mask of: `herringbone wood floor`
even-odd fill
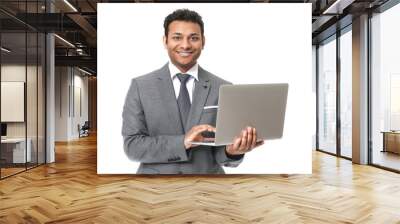
[[[222,176],[188,176],[184,177],[168,176],[100,176],[96,174],[96,137],[91,137],[66,144],[56,144],[56,163],[40,167],[4,180],[0,181],[0,223],[173,223],[374,223],[400,223],[400,175],[368,166],[351,165],[351,162],[318,152],[313,152],[313,175],[244,175]]]

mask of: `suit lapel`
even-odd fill
[[[188,118],[188,122],[186,123],[185,130],[188,131],[194,126],[198,124],[203,110],[210,90],[210,82],[208,78],[203,69],[199,66],[198,74],[198,78],[199,80],[195,83],[195,87],[192,98],[192,103]]]
[[[180,112],[179,111],[175,94],[174,88],[171,77],[170,76],[170,72],[168,68],[168,64],[167,64],[161,68],[158,72],[157,80],[158,90],[159,88],[161,98],[164,106],[161,110],[162,110],[168,113],[168,118],[170,121],[171,126],[175,127],[177,133],[181,133],[184,131],[180,116]]]

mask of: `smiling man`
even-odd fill
[[[207,140],[202,133],[215,131],[216,109],[203,110],[204,106],[218,105],[218,92],[221,85],[230,83],[214,75],[200,67],[197,62],[205,45],[204,24],[200,15],[193,11],[186,9],[179,9],[167,16],[164,22],[165,35],[163,39],[170,61],[161,68],[143,76],[133,79],[126,97],[123,113],[123,122],[122,133],[124,141],[124,150],[129,159],[141,162],[137,174],[219,174],[224,173],[222,166],[237,167],[242,161],[245,154],[264,142],[256,143],[257,136],[255,128],[250,127],[245,128],[234,140],[232,145],[218,147],[194,145],[190,142]]]

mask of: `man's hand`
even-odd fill
[[[235,138],[233,142],[233,144],[229,145],[226,146],[226,150],[227,154],[232,155],[239,155],[244,154],[261,145],[264,144],[264,141],[257,142],[257,134],[256,129],[251,127],[244,128],[241,132],[240,136]]]
[[[199,145],[194,145],[190,143],[194,141],[199,142],[203,141],[214,140],[214,138],[209,138],[203,137],[201,133],[205,131],[214,132],[216,131],[215,127],[205,124],[201,124],[203,125],[197,125],[192,127],[190,131],[185,135],[184,142],[185,149],[190,149],[190,148],[198,146]]]

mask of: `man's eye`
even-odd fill
[[[175,40],[180,40],[182,38],[178,36],[173,36],[172,39]]]
[[[195,36],[191,38],[193,41],[198,41],[199,39],[199,37]]]

